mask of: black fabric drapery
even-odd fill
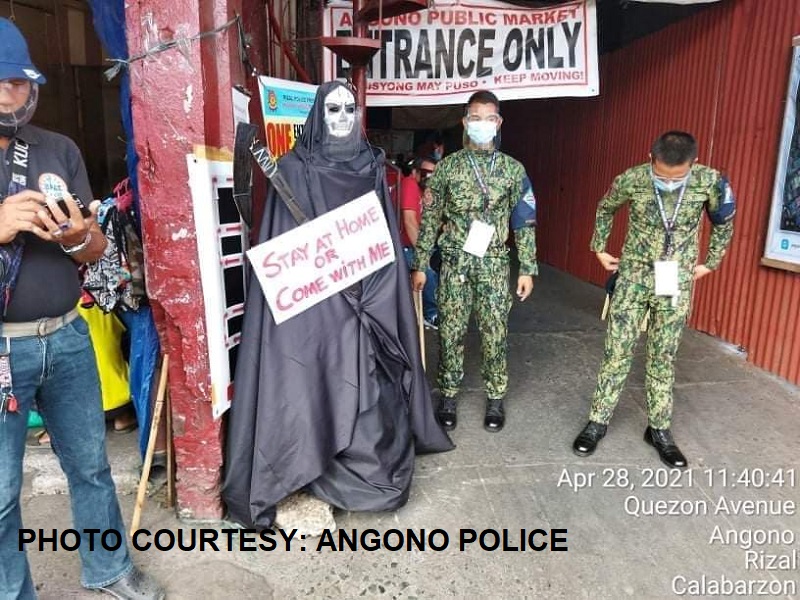
[[[323,148],[325,129],[322,98],[342,82],[332,82],[321,85],[303,132],[294,149],[277,163],[305,214],[312,219],[374,189],[381,201],[398,257],[395,262],[289,320],[276,326],[256,279],[251,277],[235,380],[235,392],[229,416],[223,497],[233,520],[262,529],[273,524],[275,503],[303,488],[334,506],[349,510],[392,510],[407,501],[416,452],[437,452],[452,449],[452,443],[436,422],[429,389],[422,367],[408,273],[401,255],[397,225],[386,188],[383,152],[370,146],[360,134],[356,154],[343,162],[326,157]],[[259,243],[297,227],[289,211],[271,190],[261,224]]]

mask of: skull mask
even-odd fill
[[[330,92],[324,99],[324,120],[330,135],[335,138],[344,138],[350,135],[355,125],[355,97],[346,87],[340,86]]]

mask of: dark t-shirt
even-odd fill
[[[77,264],[63,252],[59,244],[45,241],[29,233],[24,233],[25,243],[19,276],[4,321],[9,322],[33,321],[40,318],[61,316],[75,307],[80,296],[80,282]],[[27,173],[27,188],[47,193],[62,186],[88,204],[93,198],[85,166],[79,150],[73,141],[63,135],[26,125],[16,135],[29,144],[29,157]],[[7,151],[0,150],[0,195],[5,196],[8,190],[11,173],[11,145]]]

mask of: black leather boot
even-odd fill
[[[592,455],[595,451],[598,443],[606,434],[607,429],[607,425],[599,423],[590,420],[588,423],[576,438],[573,444],[573,452],[577,455],[583,457]]]
[[[683,468],[687,467],[688,462],[675,443],[669,429],[655,429],[648,426],[644,435],[644,441],[654,447],[657,451],[662,462],[666,465],[672,468]]]
[[[447,431],[451,431],[455,429],[457,425],[457,405],[455,397],[440,396],[439,403],[436,414],[437,419],[441,426]]]
[[[488,399],[487,402],[484,423],[484,428],[485,430],[493,433],[501,431],[503,429],[505,422],[505,416],[503,403],[503,399]]]

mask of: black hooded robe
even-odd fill
[[[294,149],[279,160],[279,169],[294,192],[298,204],[309,218],[317,217],[374,189],[380,198],[397,254],[395,261],[347,289],[276,326],[255,275],[251,276],[235,379],[235,392],[228,418],[227,447],[222,495],[232,519],[263,530],[274,521],[276,503],[302,488],[337,508],[358,511],[394,510],[407,502],[416,452],[440,452],[454,447],[436,421],[421,360],[407,268],[400,252],[398,228],[387,192],[383,152],[370,146],[359,132],[354,154],[346,160],[331,160],[322,152],[325,129],[322,99],[341,82],[330,82],[320,86],[304,130]],[[260,243],[298,226],[287,208],[271,189],[259,232]]]

